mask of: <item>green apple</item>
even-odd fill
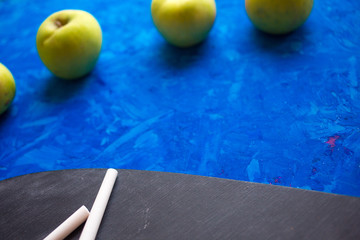
[[[245,0],[245,5],[246,11],[250,19],[255,26],[259,29],[265,32],[272,34],[285,34],[293,31],[298,28],[306,21],[310,14],[313,6],[313,0]]]
[[[38,52],[41,59],[47,68],[55,75],[64,79],[75,79],[83,76],[89,73],[95,66],[101,50],[102,40],[102,33],[101,28],[98,22],[90,13],[79,10],[63,10],[52,14],[42,23],[38,30],[36,38],[36,43]]]
[[[216,5],[214,0],[152,0],[151,9],[152,18],[155,25],[158,30],[167,41],[172,44],[179,47],[189,47],[199,43],[206,38],[214,23],[216,15]]]
[[[12,102],[15,96],[16,88],[15,82],[13,76],[9,70],[2,64],[0,62],[0,114],[1,114],[6,111]]]

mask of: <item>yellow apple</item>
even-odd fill
[[[0,62],[0,114],[1,114],[6,111],[12,102],[15,96],[16,88],[15,82],[13,76],[9,70],[2,64]]]
[[[298,28],[306,21],[310,14],[313,6],[313,0],[245,0],[245,5],[246,11],[250,19],[255,26],[259,29],[265,32],[272,34],[285,34],[293,31]]]
[[[99,24],[95,18],[90,13],[79,10],[63,10],[52,14],[42,23],[38,30],[36,38],[36,43],[38,52],[41,59],[47,68],[55,75],[64,79],[75,79],[83,76],[89,73],[95,66],[101,50],[102,40],[102,32]]]
[[[170,43],[179,47],[189,47],[199,43],[206,38],[214,23],[216,15],[216,5],[214,0],[153,0],[151,6],[151,12],[153,21],[156,27],[163,37]]]

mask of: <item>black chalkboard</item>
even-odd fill
[[[128,170],[119,170],[119,174],[96,239],[112,240],[159,239],[281,239],[360,239],[360,198],[318,192],[278,186],[172,173]],[[29,240],[43,238],[83,204],[90,210],[107,169],[78,169],[36,173],[5,180],[0,182],[0,239]],[[72,234],[66,239],[79,239],[83,225]]]

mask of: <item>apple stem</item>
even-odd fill
[[[65,25],[67,23],[62,22],[60,19],[56,19],[58,20],[54,20],[56,21],[54,22],[57,27],[59,28]]]

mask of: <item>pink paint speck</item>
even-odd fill
[[[283,177],[279,176],[275,178],[274,177],[274,182],[277,183],[281,183],[281,178]]]
[[[335,145],[336,140],[337,140],[341,137],[337,135],[336,135],[332,137],[329,137],[328,141],[326,143],[330,145],[331,148],[334,148],[336,144]]]
[[[281,178],[283,177],[279,176],[278,177],[274,177],[272,182],[271,180],[269,183],[270,184],[277,184],[281,183]]]

